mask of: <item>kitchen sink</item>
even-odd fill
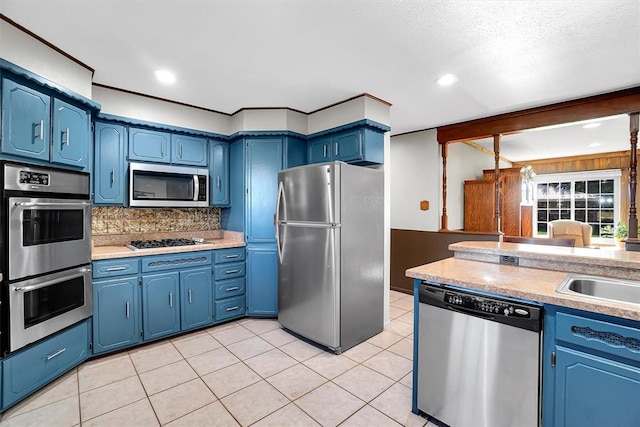
[[[556,291],[561,293],[577,295],[594,298],[602,300],[609,300],[640,305],[640,282],[636,281],[577,274],[569,274],[559,286]]]

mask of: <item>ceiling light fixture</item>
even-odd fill
[[[447,86],[451,85],[457,81],[458,80],[456,76],[452,74],[445,74],[437,79],[436,81],[439,85],[443,86]]]
[[[166,84],[170,84],[174,83],[176,79],[174,74],[171,72],[167,70],[159,70],[155,71],[155,73],[156,78],[162,83]]]
[[[592,147],[596,147],[601,145],[601,143],[595,142],[593,143],[591,143],[587,146]]]
[[[583,128],[588,129],[596,128],[602,125],[600,124],[602,123],[592,122],[591,123],[585,124],[583,127]]]

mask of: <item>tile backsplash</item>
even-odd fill
[[[168,232],[216,230],[220,229],[220,208],[181,208],[159,209],[112,207],[92,207],[92,235],[102,235],[148,233]]]

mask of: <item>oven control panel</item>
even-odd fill
[[[36,172],[21,170],[19,173],[19,183],[22,184],[41,185],[48,186],[50,182],[50,175],[47,173]]]
[[[500,316],[506,316],[522,318],[531,318],[529,307],[519,305],[506,301],[496,299],[473,296],[461,293],[451,292],[445,292],[444,297],[444,302],[450,305],[459,307],[478,312],[482,312]]]

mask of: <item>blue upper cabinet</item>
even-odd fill
[[[2,153],[43,160],[49,160],[50,134],[50,120],[51,100],[50,96],[39,92],[29,87],[21,85],[11,80],[2,78],[2,140],[1,145]]]
[[[332,160],[332,137],[322,137],[312,140],[308,145],[308,163],[317,163],[328,162]]]
[[[364,125],[344,130],[339,130],[329,133],[323,132],[321,136],[313,137],[312,135],[308,145],[308,163],[317,163],[333,161],[342,161],[359,165],[367,165],[380,164],[384,163],[384,135],[385,129]]]
[[[87,166],[87,156],[89,144],[90,126],[89,114],[84,110],[73,106],[58,99],[54,99],[53,122],[52,151],[52,156],[51,160],[56,163],[66,164],[83,168]]]
[[[167,163],[171,162],[171,136],[169,133],[161,132],[138,128],[129,127],[129,136],[128,159],[133,160]]]
[[[278,171],[282,168],[283,160],[283,137],[272,137],[270,138],[247,138],[245,142],[247,151],[246,158],[247,173],[246,178],[246,201],[247,205],[246,216],[246,243],[266,243],[275,242],[275,230],[273,220],[276,206]]]
[[[95,127],[95,148],[94,181],[95,204],[100,204],[123,205],[125,201],[125,184],[126,180],[125,171],[125,162],[124,151],[126,136],[126,131],[124,126],[107,123],[96,122]]]
[[[171,134],[171,162],[175,164],[202,166],[207,166],[208,157],[207,142],[206,138],[200,138],[196,137]]]
[[[229,143],[211,140],[209,144],[210,160],[209,158],[210,181],[211,194],[210,195],[210,205],[213,206],[225,207],[230,205],[229,184]]]

